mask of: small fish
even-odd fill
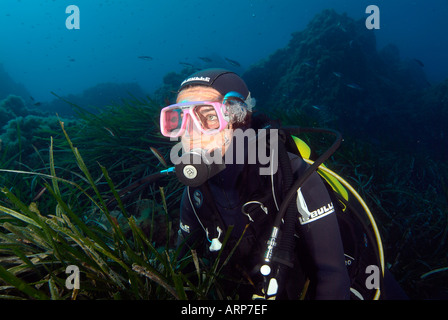
[[[41,106],[42,103],[41,102],[38,102],[34,103],[34,106]]]
[[[155,148],[154,147],[150,147],[151,152],[152,152],[164,167],[167,168],[168,166],[164,158],[160,152]]]
[[[307,61],[303,62],[302,64],[307,66],[311,68],[313,68],[316,66],[312,63],[313,62]]]
[[[111,220],[116,227],[119,227],[119,223],[116,217],[111,217]]]
[[[110,133],[112,137],[115,137],[115,135],[112,130],[106,127],[103,127],[104,129]]]
[[[41,188],[39,192],[37,194],[33,199],[32,202],[33,200],[33,202],[38,200],[44,193],[47,189],[48,188],[45,187]]]
[[[421,60],[415,59],[412,60],[414,61],[422,67],[424,67],[424,64]]]
[[[328,110],[328,106],[324,105],[312,105],[311,107],[316,110],[323,111]]]
[[[226,61],[230,64],[237,67],[240,67],[241,65],[240,63],[234,60],[228,59],[230,58],[225,58]]]
[[[346,84],[347,87],[357,90],[361,91],[364,90],[364,89],[357,84],[355,83],[349,83],[351,84]]]
[[[143,60],[150,61],[154,59],[150,56],[145,56],[147,55],[143,56],[139,56],[138,58]]]
[[[198,57],[199,59],[207,63],[213,62],[211,61],[213,60],[207,57]]]
[[[340,78],[344,75],[342,73],[338,72],[333,72],[333,75],[337,76],[336,77]]]
[[[179,62],[179,64],[189,67],[193,68],[195,67],[191,64],[186,62]]]
[[[170,97],[166,97],[166,95],[164,99],[165,106],[168,106],[172,104],[172,103],[169,98]]]
[[[74,62],[77,61],[73,58],[70,58],[69,60],[70,62]]]
[[[343,26],[341,22],[340,21],[337,25],[337,27],[339,27],[343,32],[347,32],[346,28]]]

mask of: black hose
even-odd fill
[[[165,177],[170,174],[174,172],[174,167],[170,167],[170,168],[152,174],[148,176],[142,178],[136,181],[130,185],[120,190],[119,194],[118,192],[119,197],[123,200],[127,197],[127,194],[132,194],[132,192],[134,192],[139,188],[148,184],[154,182],[163,177]],[[106,203],[106,205],[108,209],[112,209],[114,205],[116,205],[117,200],[115,197],[111,197]]]
[[[330,157],[339,147],[342,141],[342,137],[340,133],[331,129],[311,128],[285,127],[283,132],[297,135],[303,132],[312,132],[329,133],[335,135],[336,139],[329,149],[324,152],[304,173],[301,177],[298,178],[294,184],[292,184],[292,170],[291,165],[285,144],[278,142],[279,158],[279,164],[284,172],[282,176],[284,185],[289,190],[283,200],[275,219],[272,233],[267,245],[264,259],[269,265],[271,257],[278,264],[274,276],[277,280],[278,285],[276,295],[283,290],[286,280],[283,276],[287,267],[293,267],[293,258],[295,246],[294,234],[297,216],[297,209],[291,201],[299,189],[313,172],[317,171],[318,167]],[[267,276],[271,275],[270,271],[266,273],[260,269],[264,277],[265,292],[268,292],[268,280]],[[284,221],[281,237],[277,247],[277,230],[280,230],[280,225],[283,219]]]
[[[294,238],[296,215],[296,210],[293,202],[289,202],[286,208],[284,223],[282,229],[282,239],[279,244],[277,251],[274,257],[275,260],[292,268],[293,264],[292,258],[295,244]],[[280,168],[282,168],[282,178],[285,190],[290,190],[293,184],[293,177],[291,163],[284,143],[278,143],[278,159]]]
[[[303,132],[313,132],[328,133],[336,136],[335,142],[331,145],[329,149],[324,152],[296,181],[292,186],[292,171],[290,161],[284,144],[279,143],[279,163],[284,171],[283,177],[285,185],[289,190],[283,200],[273,226],[273,230],[280,229],[280,224],[284,221],[281,238],[276,249],[270,249],[275,250],[275,254],[272,255],[274,260],[280,263],[281,269],[285,269],[281,266],[293,267],[293,258],[295,243],[294,235],[297,216],[297,211],[292,200],[296,195],[297,191],[305,182],[313,172],[317,171],[318,167],[330,157],[339,147],[342,141],[342,137],[340,133],[331,129],[313,128],[284,127],[285,133],[298,135]],[[272,239],[275,244],[275,239]]]
[[[294,196],[296,195],[297,191],[304,183],[313,172],[317,171],[318,167],[328,159],[339,147],[342,141],[342,135],[337,131],[329,129],[315,128],[283,127],[286,131],[291,133],[297,135],[304,132],[313,132],[328,133],[336,136],[335,142],[331,146],[328,150],[327,150],[321,155],[316,160],[304,173],[294,184],[289,190],[282,203],[279,210],[274,223],[274,227],[279,228],[282,220],[289,205]]]

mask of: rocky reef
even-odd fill
[[[145,98],[147,94],[143,90],[140,85],[134,82],[128,83],[120,83],[109,82],[105,83],[100,83],[88,88],[77,94],[69,94],[58,99],[56,98],[42,106],[42,108],[50,112],[60,114],[58,115],[72,116],[76,113],[70,104],[75,104],[83,108],[96,113],[103,109],[105,107],[121,102],[125,99],[140,98]]]
[[[33,101],[28,91],[24,85],[13,80],[6,70],[1,62],[0,63],[0,100],[7,98],[9,95],[13,95],[20,96],[29,101]]]
[[[426,79],[423,63],[417,59],[403,60],[400,56],[399,49],[391,43],[378,51],[374,31],[366,29],[364,20],[357,21],[344,14],[339,14],[329,8],[316,16],[303,31],[293,33],[289,45],[278,50],[265,59],[250,67],[243,76],[257,102],[259,109],[274,113],[283,113],[293,111],[302,115],[307,122],[299,125],[321,125],[330,126],[339,130],[346,136],[364,136],[373,143],[395,146],[397,141],[405,148],[428,145],[430,150],[435,143],[447,145],[443,124],[448,122],[446,110],[446,84],[431,86]]]

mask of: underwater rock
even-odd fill
[[[0,101],[0,127],[3,127],[7,122],[16,117],[16,116],[9,106],[10,102],[6,102],[7,99]]]
[[[10,95],[5,99],[0,101],[0,128],[4,126],[11,120],[17,117],[23,117],[29,115],[44,116],[48,115],[44,112],[40,112],[39,110],[28,108],[23,98],[19,96],[14,95]]]
[[[13,95],[9,95],[6,99],[0,101],[0,108],[14,115],[15,116],[23,116],[29,113],[26,109],[25,103],[23,99],[21,97]]]
[[[427,87],[427,81],[423,69],[415,63],[411,64],[406,61],[401,61],[398,48],[392,44],[377,52],[375,33],[366,28],[364,20],[355,20],[344,14],[339,14],[331,9],[316,15],[303,31],[293,33],[290,41],[287,46],[276,51],[267,58],[252,66],[242,75],[251,90],[252,96],[256,98],[258,106],[263,111],[278,113],[298,110],[304,113],[314,105],[326,105],[328,112],[322,114],[314,124],[326,123],[346,134],[359,135],[360,132],[368,132],[380,135],[390,135],[395,129],[393,119],[384,115],[393,110],[402,110],[409,113],[414,106],[413,100]],[[333,113],[332,124],[326,117]]]
[[[50,137],[52,133],[60,131],[59,117],[55,116],[45,116],[28,114],[30,115],[15,117],[7,122],[7,124],[3,126],[3,132],[0,136],[4,146],[7,147],[9,154],[13,155],[20,152],[29,159],[26,161],[30,163],[34,160],[33,157],[39,157],[35,150],[48,150]],[[63,120],[68,127],[77,120]]]
[[[179,84],[187,77],[195,71],[197,71],[189,67],[184,67],[179,73],[175,72],[170,72],[165,75],[163,79],[163,85],[153,92],[152,98],[161,106],[166,106],[172,103],[175,103],[177,92],[179,88]]]
[[[400,53],[398,47],[393,44],[388,44],[379,51],[379,55],[385,64],[391,65],[395,65],[399,64],[400,60]]]
[[[63,99],[57,99],[45,104],[44,109],[53,114],[56,113],[66,117],[75,115],[75,111],[73,107],[63,100],[68,101],[73,104],[81,107],[91,112],[96,113],[103,108],[123,101],[123,99],[139,98],[145,98],[146,94],[138,83],[118,83],[108,82],[106,83],[100,83],[84,90],[81,94],[71,94],[61,97]]]
[[[10,95],[14,95],[24,97],[28,97],[24,99],[26,103],[30,103],[32,100],[27,98],[30,97],[30,94],[23,84],[15,82],[6,71],[1,62],[0,64],[0,100],[7,98]]]

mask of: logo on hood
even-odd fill
[[[181,87],[182,86],[186,83],[192,81],[197,81],[210,82],[210,77],[204,77],[200,76],[202,77],[192,77],[185,80],[181,83]]]

